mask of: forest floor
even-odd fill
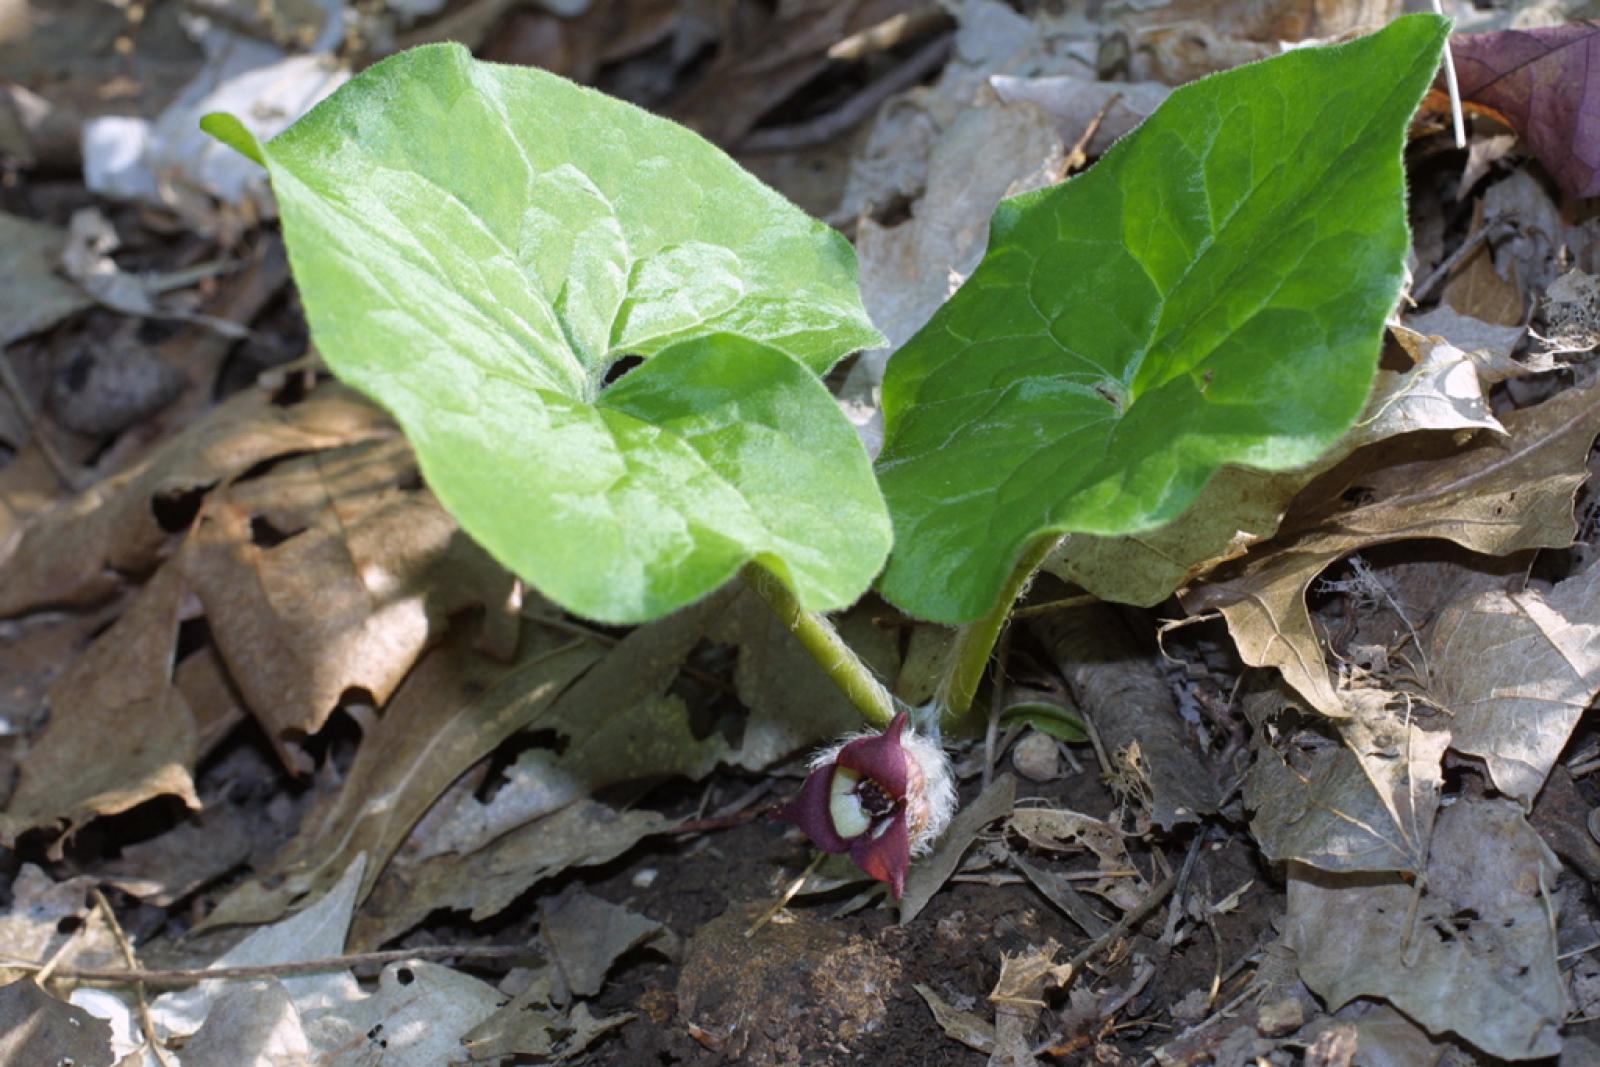
[[[1224,472],[1174,536],[1063,549],[1027,592],[995,662],[975,736],[947,737],[963,804],[952,829],[914,869],[902,901],[777,818],[815,746],[860,726],[858,716],[761,601],[737,588],[638,629],[589,625],[524,589],[465,537],[424,486],[407,442],[381,411],[331,378],[312,348],[263,176],[194,128],[206,110],[258,111],[284,124],[367,63],[407,45],[453,38],[495,62],[542,66],[685,123],[857,244],[866,306],[891,342],[903,343],[976,265],[998,200],[1083,170],[1181,83],[1305,42],[1340,40],[1427,5],[1371,0],[1111,0],[1090,4],[794,0],[0,0],[0,1015],[0,1064],[439,1067],[442,1063],[1028,1065],[1600,1063],[1600,733],[1589,707],[1600,687],[1600,498],[1593,486],[1600,385],[1586,360],[1600,336],[1600,200],[1572,194],[1570,167],[1503,113],[1468,107],[1467,147],[1456,146],[1443,93],[1430,96],[1408,146],[1413,279],[1391,329],[1361,445],[1315,480]],[[909,706],[931,699],[951,636],[870,596],[838,619],[840,631]],[[1592,3],[1452,4],[1460,32],[1501,33],[1600,15]],[[885,351],[848,360],[828,380],[869,441]],[[1580,153],[1600,159],[1600,111],[1589,105]],[[1600,67],[1600,23],[1568,48]]]

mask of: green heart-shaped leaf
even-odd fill
[[[619,624],[659,616],[704,595],[754,558],[781,574],[807,609],[840,608],[864,592],[888,552],[889,525],[865,452],[817,376],[850,351],[883,343],[860,305],[853,251],[844,239],[783,200],[714,147],[681,127],[541,71],[475,62],[460,46],[417,48],[372,66],[267,145],[259,145],[231,115],[209,115],[205,128],[269,168],[313,338],[332,370],[391,410],[413,443],[428,484],[476,540],[545,595],[579,614]],[[629,355],[651,358],[608,387],[607,370]]]
[[[970,621],[990,609],[1026,545],[1059,531],[1117,535],[1153,528],[1181,514],[1217,468],[1229,463],[1278,470],[1310,462],[1354,422],[1371,387],[1385,319],[1399,294],[1408,242],[1401,152],[1408,123],[1437,65],[1449,23],[1435,16],[1410,16],[1373,35],[1341,46],[1299,50],[1185,86],[1081,178],[1003,202],[993,218],[988,255],[967,282],[890,362],[884,386],[886,441],[878,472],[895,524],[897,547],[881,582],[887,598],[914,614],[944,622]]]

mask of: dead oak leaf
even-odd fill
[[[439,640],[450,615],[467,607],[484,607],[497,635],[509,629],[513,647],[516,617],[507,611],[514,579],[462,533],[455,521],[421,485],[409,448],[400,440],[383,440],[298,458],[257,478],[215,491],[199,513],[184,561],[186,575],[205,612],[215,644],[246,703],[291,769],[306,769],[292,739],[316,733],[346,693],[358,689],[379,705],[385,704],[426,646]]]
[[[184,698],[172,681],[172,666],[184,587],[178,567],[166,566],[140,592],[123,616],[80,655],[49,689],[50,719],[23,759],[17,787],[0,819],[0,840],[9,843],[28,829],[66,824],[69,833],[96,816],[120,813],[158,795],[176,795],[194,810],[201,806],[190,773],[198,757],[198,725]]]
[[[1243,800],[1251,815],[1250,830],[1265,855],[1274,862],[1296,861],[1330,871],[1420,871],[1424,865],[1443,780],[1441,761],[1451,735],[1442,731],[1425,731],[1410,723],[1401,723],[1401,740],[1381,770],[1359,757],[1353,749],[1368,738],[1348,737],[1343,744],[1328,738],[1285,735],[1270,743],[1265,732],[1258,733],[1257,753],[1244,783]],[[1246,709],[1261,699],[1283,704],[1279,681],[1272,689],[1245,696]]]
[[[1437,667],[1429,693],[1453,714],[1454,749],[1483,759],[1497,788],[1529,808],[1582,715],[1600,689],[1600,615],[1594,606],[1600,601],[1600,567],[1593,566],[1544,593],[1531,589],[1513,593],[1489,591],[1447,605],[1430,634],[1429,655]]]
[[[311,451],[398,433],[382,412],[342,387],[327,384],[298,405],[277,406],[265,392],[248,390],[222,405],[129,470],[106,479],[82,493],[32,516],[9,555],[0,561],[0,619],[51,605],[87,605],[106,600],[134,577],[151,572],[177,534],[188,528],[195,496],[271,458],[293,452]]]
[[[1354,480],[1334,479],[1321,499],[1301,500],[1284,533],[1179,596],[1191,615],[1214,609],[1221,612],[1243,660],[1253,666],[1275,668],[1313,708],[1329,716],[1348,717],[1387,699],[1375,691],[1342,689],[1331,677],[1306,602],[1307,589],[1327,567],[1345,555],[1370,546],[1405,540],[1432,538],[1448,540],[1481,554],[1502,555],[1530,548],[1567,546],[1573,540],[1573,495],[1586,476],[1585,461],[1600,426],[1600,385],[1568,389],[1542,404],[1505,416],[1506,439],[1481,434],[1461,450],[1444,434],[1396,447],[1391,464]],[[1352,507],[1344,502],[1348,491],[1358,492],[1367,501]]]

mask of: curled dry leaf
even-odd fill
[[[190,774],[199,755],[197,722],[182,693],[173,685],[172,668],[184,587],[178,567],[166,566],[140,591],[122,617],[71,664],[49,690],[50,719],[41,733],[31,742],[15,789],[0,820],[0,841],[11,843],[27,829],[64,825],[68,833],[97,816],[120,813],[156,796],[175,795],[195,810],[201,806]]]
[[[1443,783],[1441,759],[1451,737],[1446,731],[1424,731],[1413,723],[1399,723],[1400,740],[1386,762],[1398,765],[1374,775],[1348,745],[1315,733],[1304,737],[1283,733],[1271,744],[1258,729],[1257,754],[1245,780],[1243,800],[1252,814],[1250,829],[1266,857],[1276,862],[1295,860],[1328,871],[1421,871]],[[1245,696],[1245,708],[1267,704],[1282,708],[1293,702],[1280,690],[1281,680],[1268,689]],[[1378,781],[1388,787],[1381,794]]]
[[[1346,718],[1370,703],[1367,693],[1340,688],[1330,675],[1305,601],[1306,590],[1326,568],[1344,555],[1369,546],[1410,539],[1441,538],[1481,554],[1502,555],[1529,548],[1567,546],[1573,538],[1572,497],[1586,476],[1585,461],[1600,426],[1600,386],[1569,389],[1538,406],[1510,413],[1503,419],[1509,438],[1480,435],[1460,451],[1444,434],[1425,441],[1412,440],[1390,465],[1366,475],[1323,482],[1327,492],[1300,502],[1287,532],[1180,595],[1189,613],[1220,610],[1246,664],[1278,669],[1293,688],[1319,713]],[[1349,490],[1359,491],[1365,502],[1352,507],[1342,502]]]
[[[1451,41],[1462,100],[1491,112],[1514,128],[1566,192],[1575,197],[1600,196],[1600,65],[1600,19],[1557,26],[1454,36]]]
[[[1142,900],[1146,891],[1144,880],[1133,865],[1124,843],[1122,833],[1111,823],[1069,810],[1030,807],[1014,810],[1008,825],[1035,847],[1053,851],[1087,850],[1095,856],[1103,876],[1099,880],[1083,884],[1083,888],[1103,897],[1125,911],[1136,907]]]
[[[290,740],[316,733],[346,693],[358,689],[380,706],[386,703],[425,646],[439,641],[450,615],[468,606],[485,609],[490,643],[515,646],[515,616],[509,611],[513,578],[461,532],[455,521],[422,486],[409,447],[391,438],[289,460],[258,478],[215,490],[201,509],[183,560],[186,575],[205,612],[215,644],[243,698],[291,769],[305,769]]]
[[[1544,594],[1533,588],[1514,593],[1488,591],[1448,604],[1429,634],[1428,656],[1436,666],[1429,694],[1452,714],[1453,748],[1482,758],[1497,788],[1530,808],[1578,721],[1600,690],[1600,618],[1594,606],[1600,602],[1600,567],[1592,565],[1580,574],[1566,579]]]
[[[175,535],[188,528],[196,495],[267,460],[292,452],[315,451],[396,432],[379,410],[341,387],[328,384],[294,406],[278,407],[264,391],[246,391],[220,406],[131,469],[107,478],[79,495],[31,518],[13,552],[0,561],[0,618],[52,605],[85,605],[104,600],[123,587],[128,577],[150,573]]]

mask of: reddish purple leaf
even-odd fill
[[[1451,40],[1463,100],[1498,112],[1515,130],[1563,189],[1579,198],[1600,195],[1600,19],[1546,28],[1453,36]]]

